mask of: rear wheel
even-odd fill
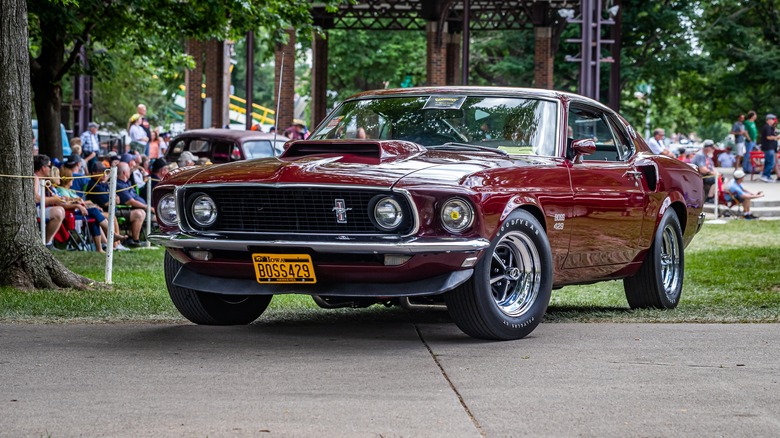
[[[678,217],[674,210],[670,208],[664,213],[654,237],[654,241],[639,270],[635,275],[624,279],[624,288],[628,303],[632,309],[643,308],[672,309],[678,305],[681,295],[684,272],[684,253],[682,232]]]
[[[167,288],[174,304],[181,314],[193,323],[205,325],[242,325],[251,323],[261,315],[269,305],[273,295],[232,295],[208,293],[174,285],[173,280],[182,265],[166,251],[164,263],[164,270]]]
[[[505,221],[491,245],[476,266],[474,274],[467,282],[444,296],[450,315],[461,330],[475,338],[494,340],[520,339],[531,333],[542,320],[550,300],[552,285],[552,260],[550,246],[544,230],[535,217],[528,212],[520,210],[514,213]]]

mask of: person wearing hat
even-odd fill
[[[85,191],[89,178],[84,178],[84,160],[77,154],[75,153],[70,156],[65,158],[63,166],[69,170],[73,179],[69,188],[83,199],[86,199]],[[100,162],[96,160],[95,162]]]
[[[192,166],[196,164],[198,158],[190,151],[185,151],[181,153],[181,154],[178,160],[178,167]]]
[[[766,123],[762,128],[760,135],[761,143],[761,149],[764,153],[764,168],[760,180],[769,183],[773,182],[771,174],[775,166],[775,157],[778,145],[778,138],[780,138],[776,133],[777,117],[773,114],[768,114],[766,117]]]
[[[706,202],[713,202],[714,200],[715,183],[720,176],[716,169],[713,161],[714,147],[714,142],[709,139],[705,140],[701,149],[692,159],[691,164],[695,165],[703,179],[704,185],[704,191],[706,194]]]
[[[745,176],[745,172],[741,169],[737,169],[734,173],[732,181],[728,184],[726,193],[723,194],[727,201],[729,198],[733,198],[742,205],[743,213],[743,217],[746,219],[759,219],[750,212],[750,205],[752,199],[760,198],[764,196],[762,191],[757,192],[755,194],[745,189],[742,185]]]
[[[169,172],[168,162],[163,158],[157,158],[151,162],[150,167],[150,181],[152,192],[159,182],[165,178]],[[141,194],[144,199],[146,195],[146,191],[142,191]]]
[[[88,125],[88,129],[80,135],[81,143],[82,156],[90,167],[92,162],[96,161],[96,158],[100,151],[100,147],[99,138],[97,134],[99,126],[96,122],[90,122]]]

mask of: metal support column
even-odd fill
[[[601,52],[602,46],[608,44],[614,44],[614,40],[601,38],[602,25],[615,25],[613,18],[603,19],[602,0],[581,0],[581,16],[577,19],[569,19],[569,23],[581,23],[581,37],[577,39],[567,39],[566,42],[579,42],[581,46],[579,57],[566,56],[566,61],[580,62],[580,70],[579,93],[596,100],[600,100],[600,70],[602,62],[613,62],[613,57],[601,58]]]
[[[463,23],[462,59],[462,70],[461,74],[462,80],[462,85],[468,85],[469,63],[470,35],[470,0],[464,0]]]
[[[253,113],[254,67],[254,31],[248,31],[246,35],[245,49],[246,51],[246,67],[245,86],[246,112],[245,129],[250,130],[253,125],[252,111]]]

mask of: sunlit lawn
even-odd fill
[[[706,225],[686,251],[686,272],[683,296],[679,307],[672,311],[630,311],[627,306],[621,280],[584,286],[571,286],[554,291],[546,322],[586,321],[591,322],[780,322],[780,221],[749,221],[735,220],[723,225]],[[184,321],[172,304],[165,288],[162,267],[163,249],[156,248],[114,253],[114,286],[88,291],[21,291],[0,287],[0,321],[8,322],[115,321]],[[446,313],[430,312],[422,313],[378,306],[362,309],[325,310],[318,308],[309,296],[277,296],[260,321],[281,323],[288,319],[325,320],[350,314],[356,319],[447,320]],[[97,253],[81,252],[56,252],[57,257],[75,272],[99,281],[104,280],[104,258]]]

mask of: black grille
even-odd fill
[[[207,193],[217,205],[218,217],[216,223],[207,228],[194,228],[212,231],[261,233],[344,234],[406,234],[411,230],[411,220],[408,204],[405,197],[395,195],[395,199],[403,206],[406,218],[399,231],[389,233],[378,228],[372,221],[369,215],[373,204],[379,195],[391,195],[389,191],[306,188],[281,188],[250,186],[227,186],[229,187],[188,188],[184,196],[187,215],[190,211],[187,200],[193,199],[195,193]],[[337,212],[333,210],[337,205],[337,200],[343,200],[343,207],[348,209],[346,213],[346,223],[338,223]]]

